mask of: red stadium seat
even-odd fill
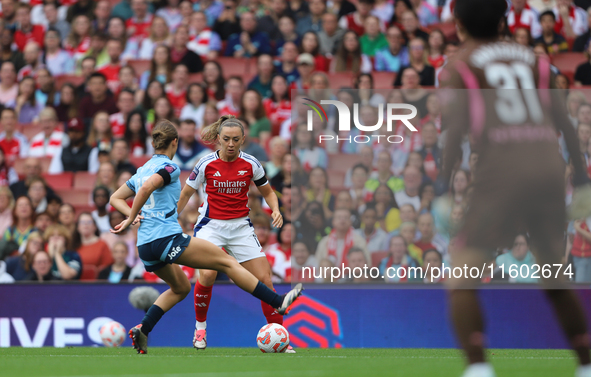
[[[328,157],[329,162],[328,163],[328,171],[333,171],[346,172],[350,168],[360,162],[360,156],[356,154],[333,154]]]
[[[74,206],[80,205],[87,206],[91,206],[91,190],[85,189],[78,189],[71,188],[67,189],[56,189],[55,191],[57,195],[61,197],[63,201],[68,203]]]
[[[96,209],[95,206],[92,206],[87,204],[85,205],[73,205],[73,206],[75,210],[75,214],[76,218],[82,213],[90,213]],[[66,200],[66,202],[68,202],[69,203],[70,202]]]
[[[128,60],[127,65],[132,67],[135,71],[136,75],[136,77],[140,77],[144,72],[149,70],[150,68],[150,60],[140,59],[136,60]]]
[[[339,89],[343,87],[353,87],[355,75],[351,72],[342,72],[340,73],[331,73],[328,75],[329,79],[329,87],[332,89]]]
[[[71,189],[74,177],[74,172],[64,172],[60,174],[49,175],[51,174],[44,174],[43,177],[48,185],[55,190],[62,189]]]
[[[227,79],[231,76],[242,76],[251,72],[251,59],[247,58],[220,57],[215,60],[221,65],[223,72],[225,78]],[[253,68],[253,71],[256,71],[256,64]]]
[[[383,259],[388,256],[389,252],[387,251],[379,251],[371,253],[371,263],[372,267],[378,267],[382,259]]]
[[[574,74],[577,68],[580,64],[584,63],[588,60],[583,53],[573,52],[567,52],[558,54],[552,57],[552,64],[558,68],[560,72],[564,74],[573,82],[574,80]]]
[[[80,279],[81,280],[85,281],[89,281],[96,280],[98,276],[98,270],[96,266],[92,265],[83,265],[82,272]]]
[[[87,172],[76,172],[74,176],[73,187],[79,189],[92,190],[95,186],[96,174],[92,174]]]
[[[81,85],[84,81],[84,77],[75,75],[59,75],[54,78],[56,90],[60,90],[64,83],[70,83],[76,86]]]
[[[374,85],[374,89],[393,89],[393,84],[396,78],[396,73],[390,72],[372,72],[373,79]]]
[[[447,22],[445,23],[439,23],[430,25],[427,29],[428,32],[437,29],[441,30],[445,36],[446,40],[451,41],[456,41],[458,40],[457,35],[455,24],[454,22]]]
[[[193,74],[189,74],[189,83],[202,83],[203,81],[203,77],[202,73],[195,73]]]
[[[40,125],[36,124],[20,124],[21,133],[29,140],[30,140],[36,135],[42,131],[42,129]]]

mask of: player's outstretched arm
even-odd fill
[[[131,209],[127,203],[126,200],[135,194],[127,185],[128,184],[123,184],[118,190],[113,193],[110,199],[110,205],[118,211],[127,217],[130,215]]]
[[[281,228],[283,224],[283,219],[279,209],[278,199],[270,184],[268,183],[262,186],[257,186],[260,192],[271,209],[272,211],[272,221],[273,219],[272,225],[277,228]]]
[[[191,197],[193,196],[196,191],[194,188],[187,184],[186,183],[181,192],[178,204],[177,212],[179,214],[183,211]]]

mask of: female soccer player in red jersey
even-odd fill
[[[204,196],[199,218],[194,229],[194,237],[207,240],[224,249],[249,271],[273,290],[270,266],[254,231],[254,227],[249,218],[248,193],[251,181],[254,182],[272,210],[272,225],[278,228],[282,226],[283,219],[279,209],[278,200],[267,179],[261,163],[254,157],[239,150],[245,139],[244,127],[240,120],[231,115],[224,115],[217,121],[202,130],[202,139],[206,142],[220,144],[220,149],[202,158],[196,165],[183,188],[178,206],[178,213],[182,211],[190,198],[202,183]],[[195,349],[206,349],[206,317],[217,272],[212,270],[200,270],[199,278],[195,285],[195,298],[196,326],[193,342]],[[268,305],[262,302],[262,309],[268,323],[282,324],[284,318]],[[291,348],[286,352],[296,352]]]

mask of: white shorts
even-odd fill
[[[194,229],[194,237],[206,240],[211,242],[217,246],[225,249],[227,253],[235,258],[240,263],[265,256],[260,243],[254,231],[253,225],[248,217],[228,220],[217,220],[204,217],[199,219]]]

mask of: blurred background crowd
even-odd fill
[[[251,190],[249,202],[254,228],[272,267],[275,281],[324,281],[322,277],[302,276],[302,267],[363,266],[404,268],[448,263],[454,233],[467,208],[471,182],[477,171],[478,155],[467,138],[462,145],[463,155],[449,187],[442,190],[436,185],[445,139],[440,100],[435,92],[441,70],[461,47],[452,18],[453,0],[198,0],[99,0],[31,1],[0,0],[0,282],[61,280],[158,281],[156,276],[145,271],[137,253],[135,228],[115,237],[108,229],[124,219],[107,204],[111,193],[133,175],[152,153],[150,131],[158,119],[171,119],[178,127],[180,142],[174,161],[183,169],[182,183],[200,158],[216,148],[201,142],[199,130],[225,114],[237,115],[243,123],[248,136],[242,150],[260,159],[281,202],[285,223],[281,229],[271,229],[269,211],[257,190]],[[503,36],[551,58],[556,87],[563,90],[572,125],[576,128],[583,152],[590,162],[591,112],[591,53],[591,0],[509,0]],[[330,111],[326,122],[314,117],[315,133],[306,130],[307,111],[302,99],[338,99],[351,108],[359,103],[359,119],[364,126],[377,124],[379,104],[410,103],[420,112],[412,122],[419,132],[412,133],[400,123],[390,134],[404,136],[404,143],[318,143],[318,131],[340,137],[363,135],[352,125],[350,134],[335,133],[338,115]],[[591,218],[565,224],[565,262],[571,263],[577,282],[591,281]],[[500,249],[494,265],[534,265],[526,234],[517,236],[511,249]],[[184,231],[191,235],[200,202],[197,196],[179,218]],[[422,282],[407,278],[354,279],[342,282]],[[438,209],[433,199],[446,196],[453,205],[448,209]],[[570,201],[572,168],[566,164],[567,205]],[[562,142],[556,147],[569,161]],[[516,278],[512,282],[532,282],[536,279]],[[191,279],[196,271],[184,269]]]

